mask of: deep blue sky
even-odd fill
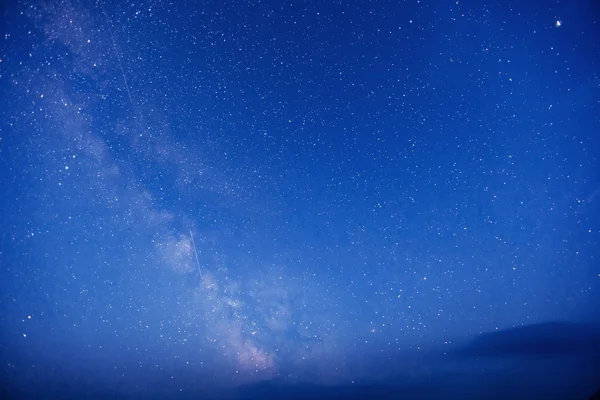
[[[600,11],[593,1],[204,1],[67,1],[16,1],[2,6],[0,49],[0,190],[2,194],[0,266],[0,368],[5,394],[23,397],[91,395],[193,397],[201,393],[218,396],[295,390],[313,397],[326,386],[343,397],[360,385],[366,392],[389,380],[444,391],[449,380],[459,382],[475,396],[506,381],[544,393],[590,392],[590,370],[600,373],[600,358],[581,360],[579,355],[600,353],[592,333],[600,320]],[[570,361],[540,362],[540,353],[557,360],[567,354]],[[496,332],[502,340],[488,340],[488,332]]]

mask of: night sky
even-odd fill
[[[499,396],[550,394],[567,399],[585,398],[600,386],[600,114],[600,9],[595,1],[406,1],[328,0],[308,1],[213,0],[199,1],[37,0],[5,3],[1,8],[0,69],[0,395],[16,398],[305,398],[384,398],[392,392],[407,399],[442,398],[453,391],[477,398],[490,391]]]

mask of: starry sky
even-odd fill
[[[461,374],[462,379],[484,369],[474,357],[494,331],[511,339],[513,330],[557,331],[555,324],[580,335],[600,323],[600,11],[594,1],[509,1],[208,0],[204,1],[28,0],[4,3],[0,25],[0,191],[2,195],[0,233],[0,370],[4,394],[35,398],[45,394],[108,393],[114,397],[238,396],[275,387],[345,387],[400,374],[408,380]]]

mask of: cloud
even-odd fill
[[[583,353],[594,351],[600,353],[600,329],[594,325],[584,324],[553,322],[524,326],[496,332],[483,334],[465,346],[459,349],[456,354],[473,357],[495,357],[537,355],[559,355]]]

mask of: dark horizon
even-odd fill
[[[256,400],[287,399],[293,400],[324,399],[348,400],[353,399],[430,399],[460,397],[464,399],[529,399],[534,392],[537,399],[589,399],[600,386],[597,378],[600,374],[600,324],[550,322],[485,333],[467,342],[434,349],[422,349],[396,354],[394,359],[379,360],[376,356],[363,360],[375,374],[369,373],[362,368],[355,369],[356,379],[349,383],[317,383],[312,376],[279,376],[261,381],[232,386],[218,384],[218,375],[213,378],[212,384],[198,385],[196,376],[184,377],[185,393],[174,393],[173,383],[160,374],[140,373],[122,387],[97,379],[98,370],[80,371],[78,379],[73,381],[74,372],[56,373],[56,366],[41,364],[39,369],[55,369],[48,382],[37,377],[35,386],[26,388],[22,385],[29,378],[11,374],[5,375],[2,382],[3,398],[128,398],[141,396],[148,399],[181,398]],[[419,366],[419,372],[410,369],[416,362]]]

